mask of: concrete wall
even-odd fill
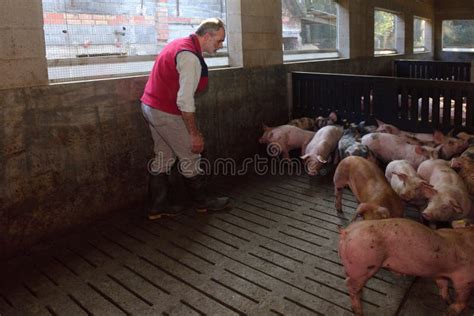
[[[2,78],[0,85],[0,89],[14,87],[39,85],[48,83],[47,70],[46,66],[45,50],[41,1],[37,0],[33,1],[29,0],[3,0],[1,4],[0,17],[0,44],[0,71]]]
[[[442,20],[459,19],[474,19],[474,1],[470,0],[453,0],[447,1],[439,0],[435,0],[435,18],[437,22],[434,31],[436,53],[435,58],[440,60],[449,61],[474,61],[474,53],[463,53],[443,52],[441,44],[442,34]]]
[[[97,219],[125,209],[141,212],[145,195],[146,163],[152,155],[151,138],[139,111],[139,99],[147,78],[141,77],[52,85],[46,85],[46,66],[44,58],[33,43],[42,41],[40,5],[32,7],[30,0],[9,0],[8,5],[12,13],[36,12],[28,22],[19,22],[8,14],[1,13],[3,29],[12,32],[24,29],[32,46],[18,46],[11,36],[0,35],[0,40],[10,52],[7,59],[0,59],[3,73],[18,73],[12,80],[7,78],[0,83],[0,256],[6,257],[39,241],[87,224]],[[229,35],[238,38],[242,32],[242,41],[233,43],[235,52],[242,46],[241,56],[233,57],[242,67],[210,71],[210,86],[208,91],[197,99],[198,122],[206,138],[206,157],[213,160],[219,157],[229,157],[239,161],[262,150],[257,141],[261,133],[261,122],[271,125],[284,124],[288,117],[286,98],[286,73],[294,70],[351,73],[356,74],[390,74],[392,59],[412,55],[373,58],[372,11],[374,6],[382,7],[392,5],[389,9],[407,11],[407,15],[433,17],[432,3],[428,1],[417,6],[406,1],[383,1],[341,0],[350,10],[350,59],[281,64],[281,41],[277,35],[281,30],[278,18],[281,9],[275,0],[234,0],[229,17]],[[429,58],[432,54],[416,54],[416,58]],[[20,57],[32,50],[32,58]],[[37,21],[30,26],[21,26],[30,21]]]
[[[120,210],[134,210],[141,213],[146,190],[146,163],[152,156],[152,141],[139,109],[139,100],[147,78],[141,77],[92,82],[0,90],[0,144],[2,151],[0,158],[0,232],[0,257],[9,255],[15,250],[25,248],[44,237],[64,232],[72,228],[79,228],[96,219]],[[217,157],[229,157],[237,159],[252,155],[258,151],[258,138],[262,121],[283,122],[286,116],[284,93],[285,78],[281,68],[217,71],[210,72],[210,90],[197,101],[198,107],[199,123],[205,136],[207,146],[205,156],[211,160]],[[284,87],[279,91],[274,91],[276,86]]]

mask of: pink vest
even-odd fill
[[[192,34],[189,37],[177,39],[169,43],[159,54],[156,59],[143,93],[141,100],[143,103],[164,112],[181,116],[181,112],[178,108],[177,103],[177,95],[179,88],[179,74],[176,68],[176,58],[178,53],[182,51],[189,51],[196,55],[199,59],[202,67],[201,76],[198,86],[195,92],[201,92],[206,88],[208,81],[208,68],[204,60],[199,42],[196,35]]]

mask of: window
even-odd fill
[[[42,0],[43,6],[44,28],[49,78],[52,82],[142,74],[148,73],[151,69],[156,56],[167,43],[176,38],[186,36],[193,32],[203,19],[211,17],[219,17],[226,22],[226,0],[131,0],[127,1],[119,0],[98,1],[94,0]],[[205,58],[209,66],[222,66],[228,64],[227,51],[227,43],[224,43],[224,49],[220,50],[217,56]]]
[[[374,54],[377,55],[397,54],[403,53],[404,47],[403,39],[404,35],[403,23],[397,14],[388,11],[376,9],[374,12]]]
[[[413,51],[416,53],[427,52],[431,50],[431,26],[430,22],[426,19],[421,18],[417,17],[414,17],[414,36]]]
[[[442,23],[442,51],[463,52],[474,52],[474,20],[444,20]]]
[[[337,15],[338,9],[334,0],[282,0],[282,19],[283,57],[284,61],[301,60],[321,58],[333,58],[338,57],[337,46]]]

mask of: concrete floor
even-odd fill
[[[330,176],[310,181],[307,176],[248,176],[217,178],[213,186],[215,192],[225,194],[232,198],[232,209],[218,213],[204,214],[189,213],[175,218],[151,222],[136,214],[121,215],[82,232],[58,239],[54,243],[37,247],[33,253],[6,263],[0,274],[0,315],[186,315],[351,315],[350,301],[344,282],[345,275],[337,253],[338,225],[347,225],[357,204],[349,190],[343,196],[345,216],[338,216],[333,205],[333,190]],[[442,315],[445,306],[438,297],[433,282],[409,277],[398,277],[382,269],[365,287],[363,297],[366,315]],[[469,310],[462,315],[472,315],[474,311],[474,297]]]

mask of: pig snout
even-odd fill
[[[423,213],[421,214],[424,219],[428,221],[432,221],[433,219],[432,213],[431,212],[423,211],[425,212],[421,212]]]
[[[453,158],[450,163],[451,168],[456,169],[460,169],[462,166],[461,160],[458,158]]]

